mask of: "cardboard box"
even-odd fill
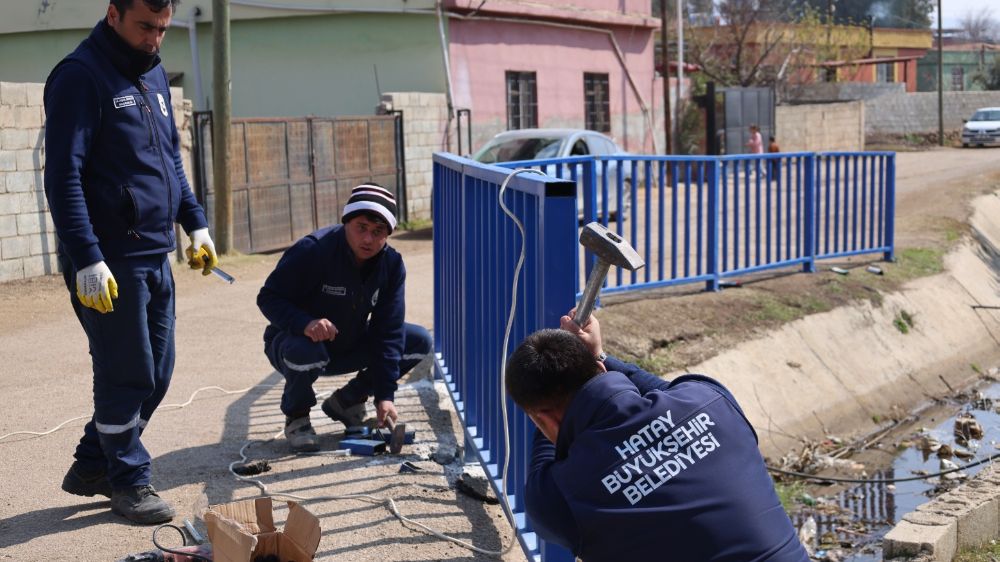
[[[305,508],[292,501],[287,502],[289,510],[284,529],[279,532],[274,526],[272,498],[258,498],[228,503],[210,507],[204,517],[213,552],[215,562],[252,562],[257,556],[277,555],[281,562],[307,562],[313,560],[321,538],[319,520]]]

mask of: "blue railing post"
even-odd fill
[[[712,277],[706,282],[706,290],[719,291],[720,287],[721,271],[719,242],[722,219],[720,211],[720,161],[716,159],[705,166],[708,172],[708,181],[707,238],[707,274]]]
[[[582,196],[583,194],[583,211],[584,223],[589,223],[597,220],[597,191],[598,187],[597,176],[597,160],[593,157],[591,157],[582,163],[583,169]],[[592,270],[596,265],[596,258],[593,254],[585,253],[586,258],[585,269],[587,279]],[[610,207],[606,197],[603,201],[605,215],[607,215]],[[575,212],[575,197],[574,199],[574,214]],[[575,261],[573,268],[576,268]],[[576,188],[574,184],[574,194]],[[576,283],[572,286],[577,287]]]
[[[885,171],[886,177],[885,181],[886,185],[885,199],[883,207],[885,215],[884,218],[884,245],[886,249],[884,256],[884,261],[894,261],[894,225],[895,203],[895,152],[887,156]]]
[[[803,264],[803,271],[810,272],[815,272],[816,248],[815,240],[816,234],[816,193],[818,182],[816,176],[816,154],[810,154],[804,160],[804,169],[805,183],[804,187],[803,230],[803,257],[808,258]]]

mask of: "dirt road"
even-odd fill
[[[254,304],[256,293],[279,256],[245,256],[223,264],[238,280],[233,286],[179,267],[174,270],[178,288],[177,361],[173,383],[164,404],[185,403],[195,390],[207,386],[253,390],[229,396],[207,389],[184,409],[160,409],[143,437],[154,456],[154,484],[178,509],[177,522],[192,516],[192,507],[203,493],[211,504],[257,495],[257,488],[235,480],[226,469],[247,441],[254,441],[248,452],[251,459],[269,459],[273,469],[262,478],[272,489],[309,496],[363,492],[396,497],[402,512],[483,548],[494,549],[510,534],[498,508],[465,497],[448,486],[447,468],[425,460],[429,472],[417,476],[397,474],[398,459],[291,457],[271,437],[281,429],[282,419],[277,407],[281,378],[272,370],[262,352],[261,334],[266,323]],[[58,488],[83,424],[76,421],[47,436],[17,436],[0,439],[0,560],[107,560],[151,548],[150,528],[129,525],[109,512],[109,503],[66,495]],[[45,431],[70,418],[91,413],[91,368],[84,335],[71,311],[62,278],[53,276],[1,285],[0,300],[0,436],[17,431]],[[990,188],[989,176],[1000,173],[1000,150],[943,150],[897,155],[899,244],[919,245],[928,224],[964,220],[967,196]],[[399,524],[385,508],[352,500],[307,503],[321,519],[323,534],[318,560],[463,560],[481,556]],[[437,448],[447,449],[462,441],[451,403],[428,382],[419,381],[400,392],[399,404],[409,422],[417,428],[420,444],[411,448],[409,459],[424,460]],[[390,242],[403,253],[408,267],[407,320],[432,326],[432,251],[429,232],[396,236]],[[710,320],[696,314],[710,300],[726,297],[701,294],[640,307],[656,318],[650,325],[663,325],[662,318],[681,318],[711,329]],[[317,410],[313,417],[327,449],[334,447],[334,428]],[[322,380],[317,391],[332,391],[343,379]],[[747,322],[746,318],[718,316],[714,321]],[[517,547],[504,559],[523,560]],[[645,339],[662,337],[656,330],[646,330]]]

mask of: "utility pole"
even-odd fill
[[[229,165],[231,114],[230,34],[230,13],[229,0],[213,0],[213,111],[212,120],[213,170],[215,234],[214,241],[219,254],[230,254],[233,249],[232,224],[233,220],[231,179]]]
[[[943,51],[942,47],[943,41],[942,15],[941,0],[937,0],[937,51],[938,58],[937,62],[938,86],[938,120],[939,146],[944,146],[943,106]]]
[[[666,154],[672,154],[673,151],[670,95],[669,72],[668,50],[667,33],[667,0],[660,0],[661,22],[661,42],[660,46],[663,87],[664,109],[664,121]]]
[[[684,0],[675,0],[677,9],[678,64],[677,65],[677,93],[675,106],[676,116],[676,131],[677,139],[675,143],[676,150],[679,154],[683,150],[681,137],[682,129],[682,118],[681,111],[683,95],[684,61],[683,9],[683,4]]]

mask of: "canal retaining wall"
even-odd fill
[[[911,281],[899,292],[884,295],[880,303],[863,302],[799,319],[760,339],[744,343],[689,370],[717,378],[732,390],[758,433],[762,451],[769,456],[780,455],[801,444],[803,439],[819,440],[830,434],[848,436],[872,432],[886,419],[974,381],[984,369],[1000,362],[1000,311],[988,307],[1000,304],[1000,198],[992,194],[973,201],[972,236],[945,257],[945,273]],[[896,325],[904,315],[912,319],[913,325],[905,334]],[[851,274],[867,275],[860,268]]]

